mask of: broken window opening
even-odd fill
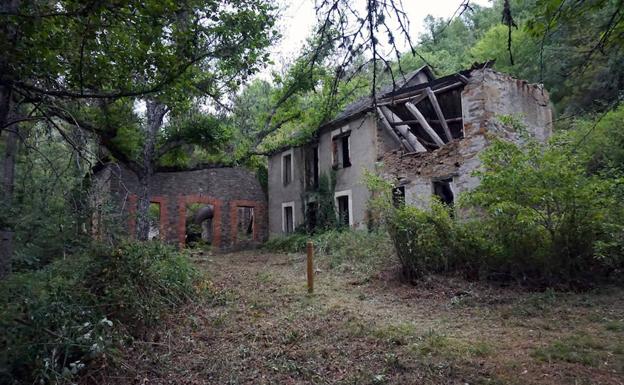
[[[348,227],[350,224],[349,195],[344,195],[336,197],[338,212],[338,225]]]
[[[405,186],[397,186],[399,187],[395,187],[392,191],[392,197],[394,206],[398,208],[399,207],[403,206],[405,203]]]
[[[306,223],[308,232],[313,232],[316,230],[318,223],[318,202],[309,202],[306,206]]]
[[[319,151],[318,146],[314,146],[306,151],[306,186],[310,189],[316,190],[319,186]]]
[[[283,209],[283,230],[285,234],[292,234],[294,231],[294,210],[292,205],[290,206],[284,206]]]
[[[188,203],[186,206],[186,244],[190,247],[200,247],[212,244],[213,236],[213,226],[214,206],[201,203]]]
[[[350,155],[350,148],[349,143],[350,131],[337,135],[332,138],[333,164],[333,168],[345,168],[351,166]]]
[[[150,202],[148,213],[148,219],[149,227],[148,236],[148,240],[159,239],[160,237],[160,231],[161,211],[161,207],[159,202]]]
[[[454,194],[451,186],[453,179],[451,178],[447,178],[445,179],[433,180],[433,193],[440,199],[442,203],[452,207],[454,204]]]
[[[253,230],[254,224],[254,208],[245,206],[237,206],[237,241],[250,241],[254,240],[254,234]]]
[[[290,184],[292,180],[292,154],[287,154],[282,157],[282,173],[284,187]]]

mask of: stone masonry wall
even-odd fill
[[[254,173],[242,168],[231,168],[226,167],[177,172],[162,172],[154,174],[150,196],[150,202],[160,203],[160,236],[163,241],[184,246],[185,242],[187,203],[206,203],[214,206],[212,245],[217,249],[226,250],[242,248],[258,244],[267,239],[268,233],[267,206],[267,197]],[[136,234],[136,217],[138,181],[134,173],[116,164],[107,166],[95,174],[96,184],[100,186],[110,185],[110,192],[98,191],[97,194],[109,194],[120,215],[126,222],[126,228],[129,234]],[[254,208],[253,240],[244,242],[237,240],[237,215],[239,206]],[[101,182],[103,178],[110,179],[109,184]]]

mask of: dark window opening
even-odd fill
[[[283,208],[284,212],[284,231],[286,234],[290,234],[294,232],[294,224],[293,211],[293,207],[291,206],[287,206]]]
[[[159,239],[160,237],[160,230],[161,210],[160,203],[156,202],[150,202],[148,213],[149,230],[148,235],[148,240]]]
[[[433,181],[433,191],[436,196],[446,205],[453,206],[454,202],[454,195],[451,186],[452,178],[447,178],[449,179],[445,179],[437,180]]]
[[[349,150],[349,136],[346,136],[341,139],[342,153],[342,167],[349,167],[351,166]]]
[[[340,196],[336,198],[337,202],[338,210],[338,224],[341,226],[349,226],[350,222],[349,221],[350,217],[349,206],[349,196]]]
[[[397,207],[403,206],[405,203],[405,188],[404,186],[400,186],[395,188],[392,190],[392,197],[394,206]]]
[[[292,180],[292,157],[289,153],[288,155],[284,155],[282,159],[283,163],[282,167],[283,169],[283,182],[284,186],[287,186]]]
[[[254,214],[254,208],[250,207],[238,206],[237,209],[237,241],[249,241],[253,240]]]
[[[318,189],[319,185],[319,156],[318,147],[313,147],[307,151],[306,158],[306,186],[311,189]]]
[[[306,213],[307,231],[312,232],[316,230],[318,221],[318,204],[315,202],[311,202],[306,205]]]
[[[350,131],[336,136],[332,139],[333,165],[336,168],[345,168],[351,166],[350,156],[349,141]]]

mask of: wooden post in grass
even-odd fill
[[[314,287],[314,280],[313,261],[314,247],[312,241],[308,241],[307,244],[307,279],[308,293],[313,293]]]

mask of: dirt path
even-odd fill
[[[461,280],[437,279],[415,287],[397,282],[390,273],[369,279],[360,275],[323,270],[316,275],[316,292],[311,296],[306,294],[304,256],[246,252],[201,258],[197,263],[209,273],[219,295],[208,304],[194,304],[172,318],[152,342],[139,344],[125,353],[121,370],[105,379],[110,383],[187,384],[530,384],[624,384],[624,298],[622,289],[611,289],[591,294],[521,293],[479,285]]]

